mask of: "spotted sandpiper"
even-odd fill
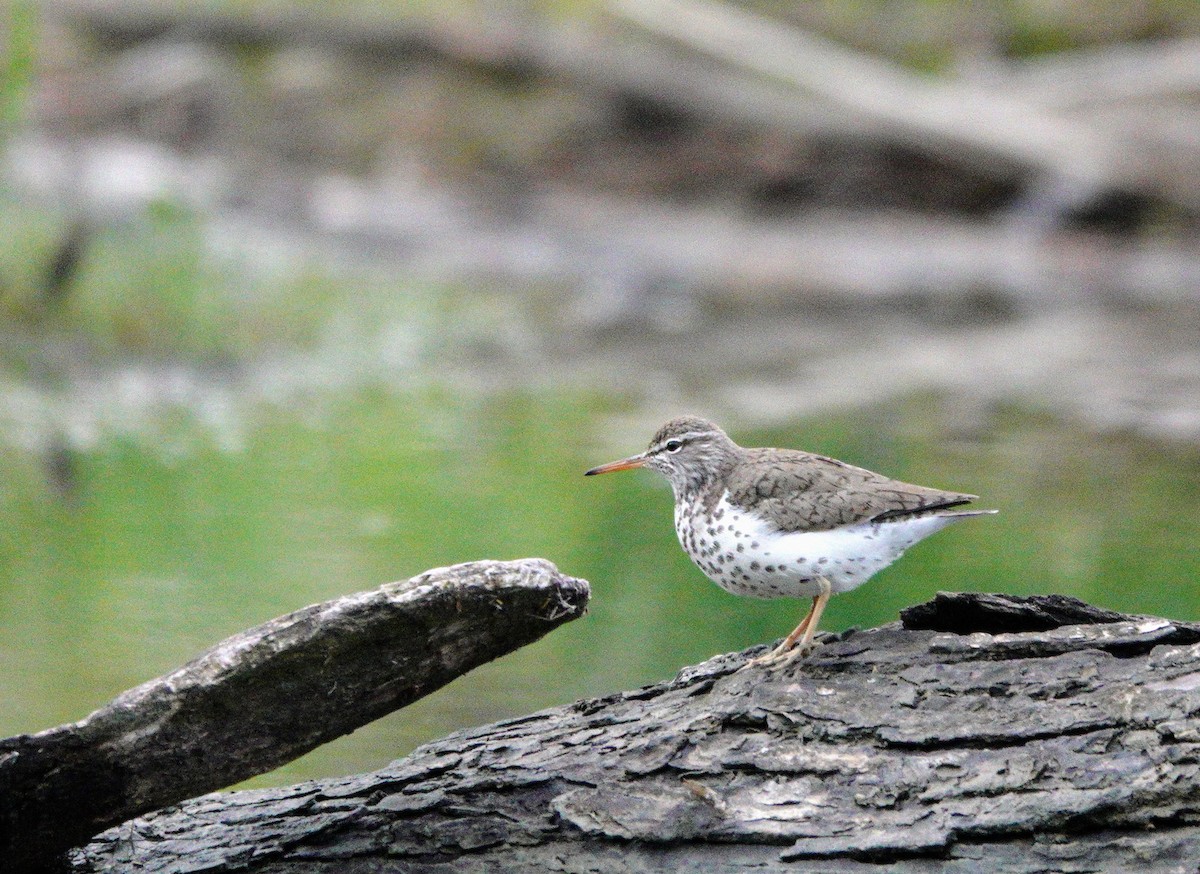
[[[682,416],[662,425],[645,452],[586,471],[589,476],[645,466],[664,475],[672,484],[675,500],[675,529],[685,552],[710,579],[733,594],[755,597],[812,597],[812,608],[780,646],[756,662],[777,662],[808,650],[830,595],[852,590],[901,556],[909,546],[960,518],[998,512],[994,510],[951,511],[974,500],[977,496],[908,484],[835,459],[798,450],[740,447],[713,423],[695,416]]]

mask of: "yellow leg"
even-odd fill
[[[774,651],[749,661],[748,665],[764,665],[786,660],[805,651],[814,638],[822,614],[832,594],[830,581],[823,577],[818,577],[817,582],[820,588],[819,594],[814,596],[812,606],[809,611],[799,624]]]
[[[816,612],[819,596],[814,596],[812,606],[808,612],[797,626],[782,642],[778,648],[777,646],[776,652],[785,652],[791,649],[801,637],[805,635],[812,621],[813,617]]]
[[[820,593],[814,597],[813,605],[809,614],[809,621],[798,646],[802,648],[811,643],[817,630],[820,619],[832,593],[830,581],[823,577],[819,577]]]

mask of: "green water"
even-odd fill
[[[43,301],[38,280],[62,219],[0,198],[0,217],[9,233],[0,249],[0,604],[0,734],[34,731],[82,717],[123,690],[174,668],[230,634],[305,605],[469,559],[541,556],[593,584],[590,614],[399,712],[254,782],[264,784],[371,769],[452,730],[657,680],[711,655],[778,638],[793,628],[806,604],[735,599],[704,579],[674,542],[669,487],[646,470],[584,479],[588,467],[640,450],[661,420],[687,410],[638,411],[653,389],[632,385],[629,396],[578,384],[591,378],[544,373],[542,349],[572,342],[531,318],[528,290],[423,287],[390,270],[334,275],[314,264],[267,275],[205,253],[201,223],[181,210],[159,207],[127,225],[98,232],[67,299]],[[978,493],[1000,516],[966,521],[923,542],[861,589],[833,599],[824,627],[875,626],[941,589],[1069,593],[1110,608],[1200,620],[1200,450],[1088,435],[1050,418],[1011,408],[981,413],[966,431],[951,401],[923,396],[850,415],[756,431],[729,419],[721,422],[744,444],[797,446],[827,453],[912,481]],[[111,385],[134,361],[153,374],[177,366],[203,384],[172,401],[140,402],[164,394],[162,385]],[[678,360],[692,363],[682,336]]]
[[[184,411],[164,426],[174,440],[107,437],[59,462],[55,476],[42,455],[10,455],[4,467],[0,526],[0,734],[33,731],[82,716],[124,689],[171,669],[223,637],[300,606],[467,559],[542,556],[593,584],[590,615],[399,712],[254,782],[264,784],[370,769],[454,729],[668,677],[680,667],[721,652],[776,638],[792,628],[804,604],[742,600],[720,591],[691,566],[673,538],[669,488],[646,470],[585,480],[582,470],[642,447],[615,443],[605,423],[622,410],[615,400],[510,392],[471,401],[451,392],[359,389],[309,404],[258,406],[232,442],[212,440],[203,424]],[[824,627],[869,626],[895,619],[899,609],[945,589],[1069,593],[1107,607],[1200,620],[1200,452],[1125,439],[1090,438],[1052,420],[1014,410],[998,410],[971,437],[939,428],[938,400],[925,398],[880,410],[761,432],[728,425],[745,444],[805,446],[918,482],[977,492],[1002,515],[964,522],[920,544],[863,588],[833,600]]]

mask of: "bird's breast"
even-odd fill
[[[749,510],[730,502],[727,494],[708,508],[700,499],[677,503],[675,517],[676,529],[681,545],[696,565],[714,582],[734,594],[765,598],[813,596],[819,591],[817,577],[828,579],[834,592],[850,591],[897,559],[907,547],[943,526],[950,520],[936,517],[879,523],[865,522],[822,531],[781,532]]]
[[[818,591],[816,566],[806,567],[780,548],[780,538],[763,519],[730,502],[727,494],[714,504],[706,505],[700,499],[677,503],[675,518],[677,535],[685,551],[697,566],[712,580],[725,589],[735,594],[761,598],[792,597],[814,594]]]

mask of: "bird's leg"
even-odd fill
[[[812,622],[819,596],[814,596],[812,606],[808,612],[793,631],[789,634],[773,652],[772,654],[781,654],[791,650],[798,640],[805,635]]]
[[[796,641],[805,635],[811,624],[819,596],[813,598],[813,606],[797,626],[781,643],[778,647],[763,655],[749,661],[745,666],[765,666],[787,660]]]
[[[820,593],[814,597],[813,605],[810,611],[807,626],[804,631],[798,647],[802,650],[811,644],[815,635],[820,619],[832,593],[831,583],[824,576],[820,576],[816,579],[820,587]]]
[[[765,665],[787,660],[810,650],[823,611],[832,593],[830,582],[824,576],[818,576],[816,580],[820,588],[819,594],[814,596],[812,606],[809,611],[794,630],[788,635],[776,649],[747,663],[749,665]]]

